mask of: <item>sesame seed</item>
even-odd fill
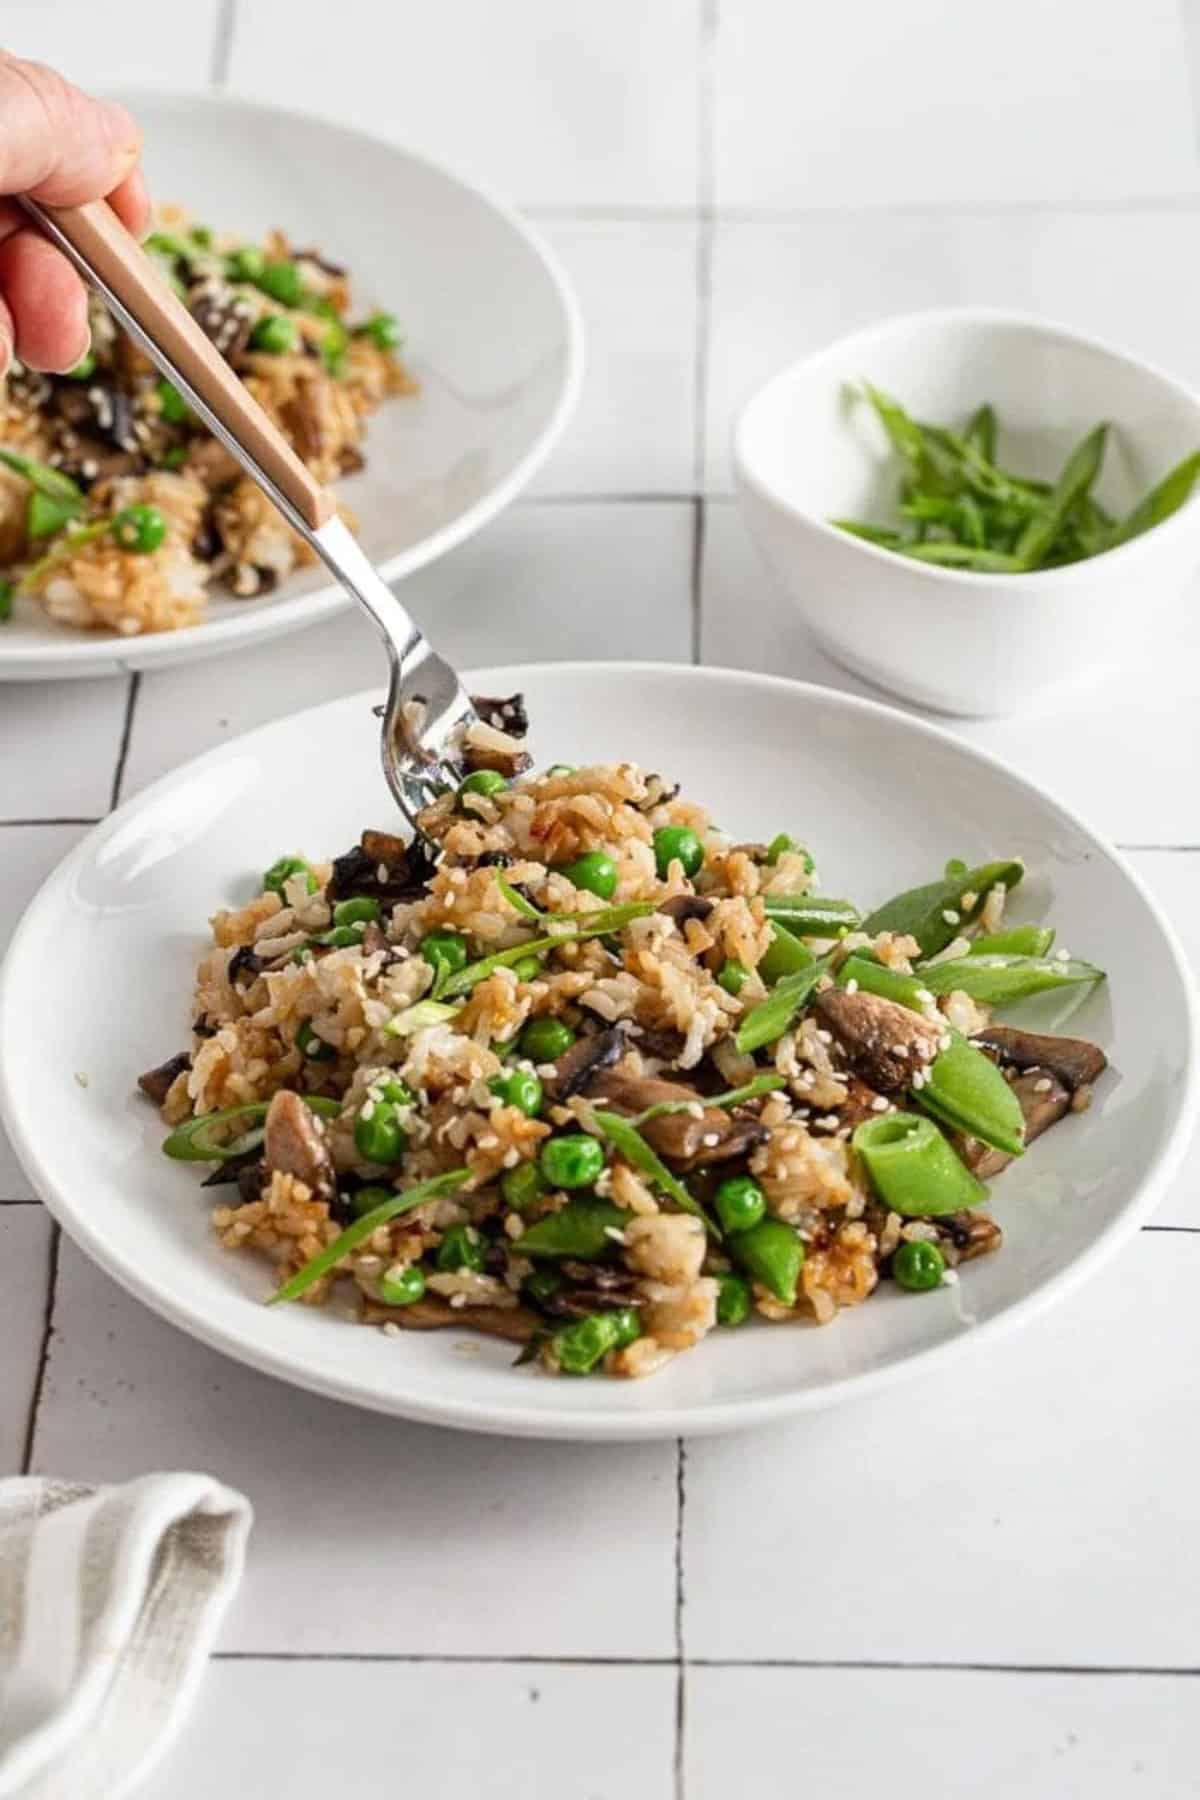
[[[906,1060],[910,1054],[910,1046],[905,1043],[899,1043],[893,1046],[894,1055]]]
[[[1069,950],[1064,947],[1055,951],[1054,956],[1054,960],[1061,962],[1065,962],[1071,960],[1071,954]]]
[[[839,1123],[838,1115],[833,1113],[829,1113],[818,1118],[813,1122],[819,1127],[826,1130],[832,1130],[836,1129]]]
[[[831,1045],[833,1041],[832,1035],[827,1029],[819,1028],[816,1034],[819,1042],[827,1046]]]
[[[887,1112],[890,1108],[891,1103],[885,1096],[879,1095],[874,1098],[871,1103],[871,1110],[880,1113]]]
[[[710,1148],[716,1147],[720,1142],[720,1134],[717,1132],[711,1132],[703,1135],[701,1141],[703,1147]]]
[[[951,1286],[959,1284],[959,1277],[957,1271],[948,1267],[943,1272],[941,1280],[941,1285],[947,1285]]]
[[[619,1244],[624,1245],[626,1240],[624,1231],[620,1228],[613,1226],[606,1226],[604,1229],[604,1235]]]
[[[961,920],[961,916],[959,912],[953,909],[944,909],[941,916],[946,923],[952,926],[958,925]]]
[[[848,995],[857,993],[859,989],[859,984],[856,978],[851,978],[845,985],[845,991]]]
[[[402,1328],[393,1321],[388,1320],[382,1324],[381,1329],[383,1335],[391,1337],[400,1337]]]
[[[1038,1093],[1043,1093],[1048,1092],[1052,1089],[1053,1083],[1050,1077],[1043,1077],[1034,1083],[1034,1091]]]
[[[934,999],[932,992],[923,986],[915,990],[914,997],[922,1004],[931,1004]]]
[[[450,1307],[457,1310],[464,1308],[467,1303],[467,1294],[463,1292],[458,1292],[451,1295],[449,1301]]]

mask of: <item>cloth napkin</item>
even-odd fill
[[[193,1700],[212,1640],[241,1576],[252,1511],[245,1497],[200,1474],[165,1472],[107,1488],[40,1478],[0,1480],[0,1797],[24,1800],[116,1800],[132,1791],[170,1744]]]

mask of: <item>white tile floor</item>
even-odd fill
[[[1199,1788],[1200,1567],[1195,1529],[1200,1191],[1189,1161],[1151,1225],[1114,1267],[1015,1340],[854,1410],[743,1439],[596,1451],[460,1437],[362,1415],[278,1386],[191,1342],[130,1301],[55,1234],[0,1142],[1,1465],[114,1479],[156,1466],[201,1466],[247,1489],[259,1513],[247,1578],[188,1732],[145,1790],[152,1800],[391,1795],[407,1780],[439,1800],[721,1800],[748,1777],[765,1800],[814,1789],[830,1800],[971,1793],[978,1800],[1180,1800]],[[578,284],[590,335],[590,384],[570,434],[529,499],[412,593],[419,619],[461,663],[639,653],[761,668],[861,691],[815,649],[750,551],[728,494],[727,430],[738,399],[772,367],[850,325],[892,310],[964,298],[1026,307],[1120,338],[1193,381],[1200,376],[1191,281],[1200,224],[1194,96],[1200,29],[1189,5],[1018,1],[983,47],[974,10],[938,0],[833,11],[742,0],[621,0],[601,11],[578,0],[450,0],[432,12],[346,0],[335,16],[305,0],[210,0],[171,19],[144,0],[9,0],[7,41],[99,79],[229,80],[240,89],[344,114],[481,174],[535,210]],[[0,858],[0,934],[91,818],[203,748],[292,709],[381,681],[374,638],[351,617],[243,657],[130,681],[5,690],[0,705],[0,822]],[[1138,644],[1122,679],[1028,718],[955,727],[1059,792],[1131,853],[1200,967],[1200,609],[1180,643]]]

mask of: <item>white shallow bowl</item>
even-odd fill
[[[156,198],[183,202],[202,223],[258,237],[278,225],[297,246],[315,245],[350,269],[356,309],[395,312],[406,335],[406,359],[421,392],[387,402],[368,422],[365,471],[338,483],[338,492],[356,513],[364,547],[389,580],[408,579],[461,544],[509,504],[546,457],[572,411],[583,376],[582,332],[574,296],[557,261],[535,230],[502,203],[417,154],[332,123],[239,99],[145,91],[119,94],[144,125],[148,177]],[[0,631],[0,680],[92,676],[165,666],[243,647],[317,621],[351,603],[323,570],[307,569],[261,600],[236,601],[213,590],[203,624],[133,639],[54,626],[32,603],[18,602],[17,617]]]
[[[917,563],[842,532],[827,521],[838,516],[894,523],[898,464],[869,405],[853,393],[865,379],[888,392],[919,420],[960,425],[985,400],[998,409],[1000,461],[1019,473],[1052,481],[1079,440],[1101,419],[1113,422],[1096,496],[1119,517],[1184,457],[1200,447],[1200,399],[1162,372],[1116,349],[1045,322],[974,308],[921,312],[870,326],[788,367],[752,397],[735,423],[733,451],[738,498],[751,535],[824,648],[842,664],[887,690],[935,710],[967,715],[1005,714],[1120,666],[1132,635],[1166,627],[1200,561],[1200,497],[1195,496],[1169,520],[1121,548],[1061,569],[1009,576],[966,573]]]
[[[1002,766],[935,729],[872,703],[763,676],[653,665],[577,665],[478,672],[478,691],[527,693],[540,761],[632,758],[681,780],[727,828],[760,839],[788,827],[815,847],[827,890],[872,903],[939,872],[947,858],[1023,854],[1032,872],[1014,899],[1014,918],[1053,918],[1066,944],[1108,968],[1110,981],[1072,1016],[1070,1028],[1101,1042],[1114,1060],[1089,1115],[1063,1122],[995,1185],[995,1210],[1008,1240],[1001,1253],[966,1266],[960,1284],[919,1298],[889,1287],[827,1328],[754,1325],[714,1336],[646,1382],[554,1380],[512,1365],[513,1347],[453,1331],[391,1338],[323,1311],[262,1306],[271,1281],[263,1262],[217,1248],[207,1220],[218,1191],[200,1191],[200,1168],[163,1159],[158,1116],[135,1091],[136,1076],[186,1043],[191,977],[210,911],[255,892],[253,872],[298,846],[333,854],[394,815],[379,775],[370,695],[336,701],[227,744],[157,783],[92,832],[49,879],[18,929],[0,983],[0,1111],[34,1186],[81,1247],[122,1284],[166,1317],[240,1360],[317,1391],[391,1413],[464,1428],[558,1438],[623,1439],[724,1430],[833,1404],[949,1358],[1033,1314],[1099,1264],[1143,1219],[1182,1154],[1195,1087],[1194,1028],[1189,976],[1170,930],[1128,866],[1062,807]],[[1024,1016],[1053,1030],[1063,1015],[1044,1005]]]

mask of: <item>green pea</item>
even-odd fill
[[[290,307],[299,307],[304,299],[303,281],[297,264],[289,260],[282,259],[277,261],[265,263],[256,279],[259,288],[282,305]]]
[[[716,1314],[718,1324],[724,1326],[738,1326],[745,1322],[751,1310],[751,1297],[749,1288],[743,1279],[733,1274],[723,1274],[718,1277],[718,1296]]]
[[[393,314],[378,311],[356,328],[356,335],[367,337],[380,348],[386,350],[394,350],[402,344],[403,336],[397,320]]]
[[[87,380],[94,374],[97,367],[97,360],[94,354],[89,349],[76,365],[67,372],[67,378],[81,382]]]
[[[714,1199],[715,1210],[722,1227],[731,1235],[746,1231],[758,1224],[765,1214],[765,1198],[762,1188],[751,1177],[743,1175],[726,1178],[718,1185]]]
[[[618,879],[617,867],[612,857],[601,851],[592,851],[584,854],[573,862],[563,867],[560,871],[576,888],[591,892],[603,900],[609,900],[615,895]]]
[[[924,1241],[912,1241],[901,1244],[894,1253],[891,1264],[892,1275],[899,1286],[914,1292],[928,1291],[940,1286],[946,1267],[944,1255],[937,1245]]]
[[[453,974],[465,967],[468,959],[468,947],[466,939],[462,935],[446,929],[439,929],[426,934],[419,946],[420,954],[439,976]]]
[[[557,779],[569,777],[577,772],[576,766],[561,763],[556,763],[546,768],[545,779]]]
[[[295,350],[298,342],[298,332],[294,320],[284,315],[268,315],[256,323],[251,333],[249,343],[252,349],[271,354],[286,354]]]
[[[522,1213],[538,1198],[548,1190],[547,1182],[535,1162],[523,1162],[505,1171],[500,1183],[502,1196],[507,1205],[517,1213]]]
[[[525,1279],[522,1285],[522,1290],[535,1305],[542,1307],[559,1292],[563,1284],[563,1278],[551,1268],[535,1268]]]
[[[694,877],[703,865],[705,858],[704,848],[698,836],[691,828],[684,826],[667,826],[654,831],[653,845],[658,875],[664,879],[668,878],[672,862],[679,861],[686,877]]]
[[[540,1111],[543,1099],[543,1086],[536,1074],[522,1069],[513,1069],[495,1077],[488,1084],[491,1091],[505,1104],[515,1107],[523,1113],[532,1118]]]
[[[380,1299],[386,1305],[397,1307],[408,1306],[422,1299],[426,1292],[426,1278],[419,1266],[410,1265],[393,1278],[385,1274],[377,1281],[377,1292]]]
[[[314,1061],[325,1061],[333,1059],[336,1055],[335,1048],[320,1037],[307,1020],[300,1025],[296,1035],[296,1043],[303,1055]]]
[[[333,909],[333,921],[336,926],[347,926],[361,923],[378,922],[381,918],[380,904],[376,899],[368,897],[358,897],[339,902]]]
[[[766,857],[767,864],[773,866],[777,864],[781,856],[787,853],[797,853],[803,856],[806,872],[811,874],[815,866],[811,856],[803,844],[786,833],[779,833],[768,846]]]
[[[349,1196],[349,1205],[357,1218],[371,1212],[380,1205],[395,1198],[395,1190],[378,1184],[362,1186]]]
[[[136,504],[120,510],[111,521],[112,536],[120,548],[140,554],[148,554],[159,548],[165,540],[167,532],[166,520],[159,509],[151,505]]]
[[[732,996],[737,996],[749,978],[749,971],[745,965],[735,959],[730,959],[724,963],[717,977],[718,984]]]
[[[406,1084],[396,1076],[387,1075],[372,1082],[368,1090],[369,1096],[373,1099],[383,1100],[395,1106],[406,1107],[415,1105],[415,1096]]]
[[[231,280],[258,284],[266,267],[266,259],[262,250],[256,246],[245,245],[232,252],[227,261],[227,272]]]
[[[622,1331],[613,1313],[592,1314],[575,1322],[554,1334],[552,1342],[555,1359],[562,1374],[580,1376],[590,1374],[609,1352],[619,1347]]]
[[[572,1133],[546,1140],[539,1154],[539,1167],[551,1187],[567,1189],[591,1187],[604,1168],[604,1150],[597,1140],[583,1133]]]
[[[757,1225],[734,1236],[730,1242],[730,1254],[751,1277],[763,1285],[774,1298],[789,1307],[796,1304],[798,1279],[805,1259],[804,1243],[792,1227],[777,1219],[763,1218]]]
[[[354,1126],[354,1141],[359,1154],[369,1162],[380,1165],[388,1165],[401,1160],[408,1146],[408,1137],[395,1106],[385,1100],[373,1101],[368,1099],[358,1113]]]
[[[480,769],[467,776],[461,783],[458,790],[460,798],[471,794],[487,796],[491,796],[506,789],[509,784],[505,777],[496,770]]]
[[[213,241],[213,233],[210,229],[202,225],[193,225],[190,231],[190,235],[195,244],[202,249],[208,249],[212,247]]]
[[[262,884],[264,891],[273,891],[283,899],[285,885],[290,878],[303,873],[307,876],[307,891],[311,894],[317,890],[318,884],[315,876],[308,865],[303,859],[293,856],[282,856],[264,873]]]
[[[511,965],[518,982],[529,982],[535,980],[540,975],[543,966],[541,958],[536,953],[522,958]]]
[[[478,1231],[466,1224],[456,1224],[447,1229],[435,1258],[438,1269],[444,1272],[455,1273],[464,1270],[480,1274],[484,1268],[484,1249],[482,1237]]]
[[[320,352],[323,363],[330,374],[338,378],[344,370],[345,355],[349,342],[349,335],[341,321],[335,318],[330,323],[320,342]]]
[[[158,383],[157,390],[161,417],[170,424],[184,424],[189,416],[189,407],[179,391],[170,381],[164,380]]]
[[[520,1053],[538,1065],[556,1062],[576,1042],[576,1033],[562,1020],[547,1016],[530,1019],[520,1033],[517,1044]]]

